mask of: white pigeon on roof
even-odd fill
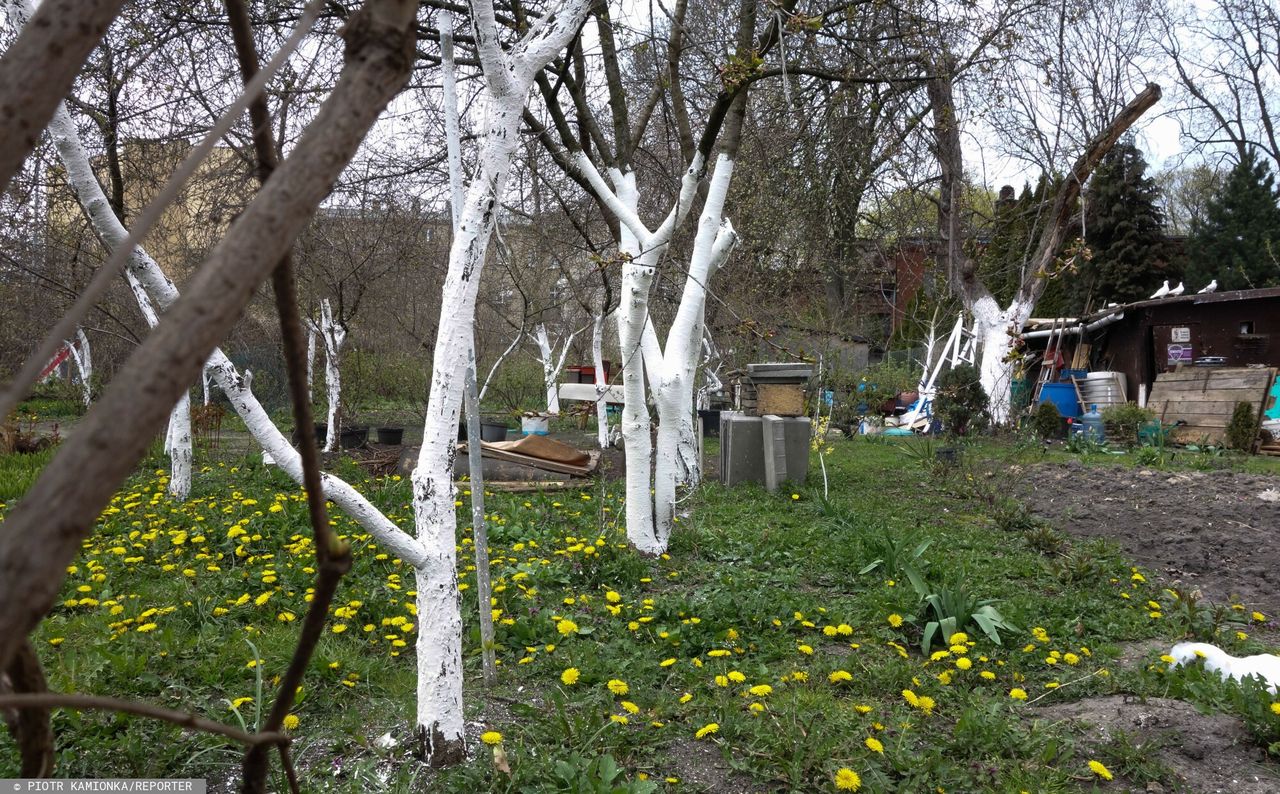
[[[1215,278],[1209,284],[1200,290],[1199,290],[1197,294],[1206,294],[1215,292],[1219,286]]]
[[[1160,288],[1155,293],[1151,295],[1151,299],[1156,299],[1164,297],[1170,292],[1169,282],[1165,280]]]
[[[1179,282],[1178,286],[1169,291],[1167,295],[1169,297],[1174,297],[1182,295],[1185,290],[1184,282]]]

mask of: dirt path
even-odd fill
[[[1037,516],[1049,520],[1058,530],[1079,538],[1106,537],[1115,540],[1137,564],[1162,575],[1170,582],[1200,589],[1208,599],[1221,603],[1236,599],[1273,617],[1280,617],[1280,492],[1280,477],[1245,474],[1224,470],[1208,472],[1175,472],[1117,466],[1086,466],[1076,460],[1064,464],[1031,466],[1016,472],[1021,497]]]

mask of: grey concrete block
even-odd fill
[[[721,482],[730,486],[746,482],[765,483],[762,425],[762,418],[749,416],[737,411],[731,412],[726,411],[721,413]]]

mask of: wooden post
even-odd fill
[[[491,686],[496,683],[496,668],[491,594],[490,567],[487,544],[487,530],[485,519],[483,466],[481,452],[482,430],[476,376],[474,346],[466,372],[465,391],[464,397],[467,426],[474,550],[476,569],[478,608],[481,634],[483,675],[485,683]]]

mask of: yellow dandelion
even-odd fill
[[[487,745],[492,746],[498,745],[502,742],[503,738],[502,734],[497,731],[486,731],[480,735],[481,742]]]
[[[848,768],[840,768],[835,774],[834,779],[834,783],[837,789],[845,791],[856,791],[860,789],[862,784],[860,776],[854,771]]]
[[[1107,767],[1100,762],[1095,760],[1090,760],[1088,763],[1089,768],[1094,774],[1103,779],[1109,781],[1113,780],[1113,775]]]

